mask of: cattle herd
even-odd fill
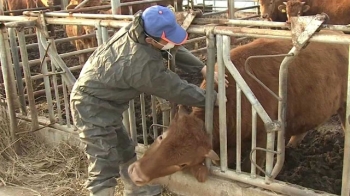
[[[345,119],[345,111],[347,84],[348,50],[347,45],[311,43],[293,60],[288,73],[287,126],[285,131],[286,144],[294,146],[303,139],[306,133],[325,122],[334,114],[338,114],[344,126]],[[218,108],[214,108],[214,124],[212,145],[204,129],[205,108],[192,108],[192,111],[188,111],[180,105],[179,110],[167,130],[159,136],[145,153],[143,157],[129,167],[129,173],[135,183],[141,185],[163,176],[169,175],[181,170],[188,171],[200,182],[206,181],[209,172],[204,163],[205,158],[209,158],[218,164],[220,151],[219,136],[219,113]],[[326,13],[329,18],[325,23],[337,25],[346,25],[350,23],[350,0],[340,0],[336,1],[322,0],[259,0],[261,17],[269,21],[289,22],[291,17]],[[272,119],[277,119],[278,109],[278,102],[273,96],[247,74],[244,68],[246,59],[251,56],[262,55],[287,54],[292,47],[292,41],[260,38],[249,43],[235,48],[230,51],[231,60],[236,67],[266,111]],[[226,90],[227,101],[226,106],[227,121],[228,167],[234,169],[236,161],[236,84],[232,76],[228,74],[229,85]],[[282,57],[267,58],[249,61],[254,75],[278,95],[279,67],[283,59]],[[242,96],[241,104],[242,156],[242,168],[243,172],[249,172],[251,168],[249,156],[252,134],[252,107],[247,98]],[[11,10],[26,9],[36,7],[48,7],[48,0],[7,0],[7,8]],[[66,32],[69,37],[93,33],[95,28],[86,26],[66,25]],[[257,125],[257,147],[266,148],[266,132],[263,122],[258,118]],[[71,43],[79,50],[97,46],[96,37],[77,40]],[[264,151],[257,151],[257,164],[263,168],[266,156]],[[132,5],[133,13],[143,10],[153,4]],[[90,0],[84,7],[100,6],[104,3],[100,0]],[[73,9],[83,0],[71,0],[65,9]],[[129,14],[129,7],[122,7],[118,14]],[[164,5],[173,4],[172,0],[167,0],[157,4]],[[95,11],[90,13],[111,13],[111,9],[103,11]],[[86,60],[87,56],[81,56],[79,60],[82,65]],[[177,0],[178,6],[182,10],[182,0]],[[206,84],[205,80],[201,83],[201,88],[205,88]],[[59,5],[61,1],[55,0],[53,5]],[[343,32],[328,32],[336,34],[343,34]],[[121,2],[129,2],[134,0],[121,0]]]

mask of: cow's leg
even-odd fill
[[[341,123],[343,130],[345,130],[346,116],[346,103],[347,102],[343,103],[342,107],[338,110],[338,115],[341,121]],[[350,117],[348,120],[350,121]]]
[[[85,54],[79,54],[79,65],[83,65],[85,62]],[[80,40],[75,40],[75,43],[77,50],[78,51],[83,49],[82,43],[81,45]]]
[[[287,145],[287,147],[289,147],[296,148],[301,142],[304,138],[306,136],[307,132],[306,132],[304,133],[303,133],[296,135],[291,136],[291,137]]]

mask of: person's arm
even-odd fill
[[[141,92],[154,95],[176,103],[190,106],[201,107],[205,107],[205,97],[206,91],[193,84],[190,84],[184,80],[181,80],[178,75],[164,67],[163,62],[152,60],[148,62],[142,62],[146,64],[138,66],[141,69],[134,70],[128,79],[130,86]],[[214,90],[214,104],[217,98],[217,94]]]
[[[201,61],[183,46],[180,46],[178,49],[176,54],[175,57],[176,66],[185,72],[190,73],[200,73],[205,66],[205,64]]]

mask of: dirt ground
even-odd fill
[[[324,191],[340,195],[342,171],[342,162],[344,143],[344,135],[341,129],[338,118],[335,116],[333,118],[317,131],[313,130],[309,132],[301,144],[296,149],[286,149],[286,157],[285,164],[281,172],[277,178],[279,180],[297,184],[305,187]],[[135,105],[137,131],[139,135],[139,142],[142,142],[142,133],[140,107],[140,103],[139,98],[135,98]],[[190,74],[177,70],[180,77],[199,86],[203,78],[200,74]],[[152,124],[151,106],[150,96],[146,95],[146,112],[147,128]],[[73,51],[76,49],[69,43],[61,43],[56,46],[59,53],[64,53]],[[44,105],[39,107],[43,115],[47,109],[47,104],[45,107],[45,94],[36,97],[37,103]],[[38,49],[29,49],[28,51],[30,60],[39,58]],[[72,57],[64,60],[69,66],[78,65],[78,57]],[[205,63],[207,58],[204,54],[197,53],[196,55]],[[43,87],[42,80],[35,83],[37,91]],[[32,71],[38,73],[40,72],[37,65]],[[203,40],[199,45],[203,47],[206,44]],[[193,45],[187,46],[189,50],[194,49]],[[57,37],[63,37],[63,33],[59,32]],[[162,195],[171,195],[168,191]],[[27,41],[30,42],[36,41],[36,39],[32,39]],[[149,137],[149,142],[152,142],[153,137]],[[158,120],[162,117],[158,112]],[[117,190],[120,191],[122,187],[118,187]],[[75,73],[76,77],[79,73]]]

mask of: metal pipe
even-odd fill
[[[18,29],[17,31],[19,47],[20,47],[20,52],[22,60],[23,66],[24,77],[26,85],[28,97],[27,97],[29,105],[31,120],[32,118],[31,129],[31,130],[35,130],[39,128],[38,119],[37,109],[36,108],[33,90],[30,68],[28,62],[28,54],[27,52],[23,29]]]
[[[18,53],[19,53],[17,46],[15,29],[13,28],[9,28],[9,32],[10,42],[11,51],[13,63],[13,67],[15,72],[16,78],[17,79],[16,82],[18,90],[19,100],[20,104],[20,108],[23,115],[27,115],[26,105],[24,95],[24,89],[22,80],[19,79],[23,77],[22,76],[20,69],[19,62],[19,57]]]
[[[242,110],[241,109],[241,95],[242,91],[238,84],[236,82],[236,171],[237,173],[241,173],[241,147],[242,143],[241,136],[241,123],[242,119],[241,114]]]
[[[144,93],[141,93],[140,96],[141,111],[142,127],[143,133],[143,137],[144,145],[148,146],[148,135],[147,130],[146,117],[145,100]]]
[[[83,0],[82,2],[77,5],[74,9],[77,9],[83,6],[91,0]]]
[[[65,107],[66,119],[66,123],[68,128],[72,127],[71,126],[70,117],[70,112],[69,103],[67,89],[66,85],[62,76],[61,78],[63,90],[64,102]]]
[[[101,27],[102,28],[99,24],[99,22],[96,22],[95,26],[96,30],[96,37],[98,46],[102,45],[103,42],[102,37],[102,31]]]
[[[156,99],[154,95],[151,95],[152,111],[152,120],[153,124],[157,124],[157,118],[156,103]],[[157,127],[153,126],[153,135],[154,139],[158,137],[158,131]]]
[[[45,75],[48,73],[47,66],[46,53],[49,49],[50,45],[46,45],[46,47],[42,44],[47,41],[46,40],[37,28],[36,34],[37,33],[38,42],[40,43],[39,46],[40,59],[42,60],[41,70],[44,75]],[[53,109],[52,96],[50,89],[51,88],[50,81],[48,76],[44,76],[44,82],[46,97],[47,102],[48,106],[49,118],[51,123],[56,123]]]
[[[205,111],[205,126],[206,130],[209,135],[210,142],[212,143],[213,133],[213,122],[214,100],[218,99],[214,96],[214,76],[215,56],[216,50],[215,43],[216,43],[214,35],[211,30],[206,32],[207,40],[207,51],[208,55],[207,59],[206,84],[206,90]],[[207,158],[206,159],[206,165],[209,169],[211,165],[211,160]]]
[[[50,57],[50,58],[54,63],[55,67],[56,65],[58,70],[59,69],[63,71],[65,73],[61,75],[65,80],[69,90],[70,92],[72,88],[76,80],[76,79],[73,75],[69,70],[67,66],[63,60],[59,57],[57,50],[55,50],[55,48],[49,46],[46,42],[47,42],[45,38],[40,36],[40,39],[38,35],[38,40],[40,40],[39,51],[40,49],[40,45],[42,45],[41,47],[47,49],[47,52]],[[38,30],[37,31],[38,33]]]
[[[163,111],[162,114],[162,120],[163,124],[165,127],[163,127],[163,132],[166,131],[167,128],[166,127],[169,126],[170,122],[170,110],[165,110],[167,111]]]
[[[130,121],[129,117],[129,113],[128,109],[124,111],[123,114],[123,124],[129,134],[130,138],[131,136]]]
[[[252,141],[251,148],[254,149],[256,148],[257,132],[257,114],[256,110],[252,107],[251,106],[252,114]],[[256,151],[253,151],[252,155],[251,172],[251,177],[254,178],[256,177],[256,168],[253,162],[255,163],[256,161]]]
[[[54,89],[56,104],[58,119],[59,124],[63,124],[62,113],[61,107],[60,98],[58,90],[57,76],[58,72],[57,74],[55,66],[52,62],[51,65],[51,70],[53,74],[52,77],[52,81]],[[55,46],[54,39],[50,38],[49,41],[51,43],[51,47],[55,47],[55,49],[56,51],[56,46]]]
[[[216,38],[217,55],[218,75],[218,88],[219,110],[219,127],[220,149],[220,167],[222,172],[224,172],[228,169],[227,154],[227,138],[226,107],[226,103],[225,98],[226,94],[225,89],[225,66],[223,62],[222,56],[224,43],[223,44],[223,39],[222,35],[217,35]]]
[[[22,13],[23,15],[23,12],[28,11],[35,11],[46,10],[52,8],[59,8],[59,6],[49,6],[47,7],[41,7],[35,8],[21,9],[8,11],[4,11],[4,14],[17,13]]]
[[[350,115],[350,67],[350,50],[349,51],[349,57],[348,62],[349,60],[348,73],[348,84],[347,93],[346,112],[346,118],[344,134],[344,149],[343,164],[342,183],[341,196],[348,196],[350,191],[350,169],[349,165],[350,155],[350,121],[348,120]],[[349,44],[349,49],[350,49],[350,45]]]
[[[234,4],[234,0],[229,0],[227,1],[228,5],[228,15],[229,19],[234,19],[235,17],[234,15],[236,11],[235,8]]]
[[[281,100],[278,103],[278,121],[281,122],[281,126],[279,131],[278,131],[277,156],[277,161],[271,173],[271,178],[275,178],[278,174],[282,168],[284,163],[285,157],[285,139],[284,134],[285,136],[286,119],[287,97],[287,90],[288,72],[288,68],[296,56],[300,53],[301,49],[306,43],[305,41],[304,43],[297,47],[293,47],[290,51],[291,56],[286,56],[283,60],[280,67],[279,74],[279,96]],[[272,156],[272,164],[273,162],[273,154]],[[267,153],[267,155],[272,153]]]
[[[272,121],[260,103],[256,98],[248,85],[232,62],[230,58],[230,48],[225,48],[223,49],[224,61],[225,65],[227,69],[233,77],[238,85],[239,85],[246,97],[252,105],[257,112],[260,117],[265,124],[267,123],[271,123]]]
[[[135,112],[134,99],[129,101],[129,111],[130,127],[130,132],[132,140],[135,142],[136,145],[138,143],[137,138],[136,122],[135,117]]]
[[[11,86],[14,82],[11,80],[10,73],[11,75],[10,69],[11,69],[9,65],[10,57],[9,59],[8,53],[10,53],[10,51],[8,43],[6,45],[7,35],[6,30],[4,25],[1,25],[0,42],[0,49],[1,47],[0,53],[3,79],[5,84],[5,88],[7,104],[10,123],[10,132],[13,143],[14,142],[13,146],[16,152],[18,153],[20,152],[19,143],[13,141],[17,141],[18,137],[16,134],[17,128],[16,112],[15,111],[16,107],[15,106],[15,101],[14,101],[16,97]]]
[[[102,35],[102,40],[103,44],[107,43],[107,42],[109,38],[108,31],[106,27],[101,27]]]
[[[120,10],[120,5],[121,7],[120,2],[120,0],[111,0],[111,5],[112,15],[117,15],[118,14],[118,10]]]

